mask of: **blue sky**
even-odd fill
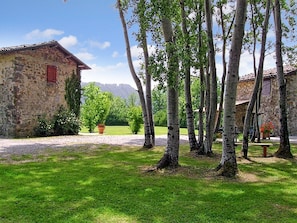
[[[118,12],[114,5],[117,0],[68,0],[66,3],[62,0],[2,0],[1,9],[2,22],[0,22],[0,47],[6,47],[18,45],[38,43],[52,40],[56,40],[68,50],[92,68],[92,70],[82,71],[82,81],[87,82],[94,81],[104,83],[129,84],[135,88],[135,84],[131,76],[128,66],[125,50],[125,46],[122,28]],[[252,72],[252,57],[248,53],[244,53],[241,58],[240,75],[246,74]],[[131,45],[134,62],[137,69],[139,50],[132,40]],[[265,68],[271,68],[275,66],[275,62],[271,55],[267,60]],[[218,55],[217,62],[217,73],[220,78],[222,70],[220,55]]]
[[[92,70],[82,72],[82,81],[88,82],[93,81],[104,83],[126,83],[135,86],[134,82],[130,74],[125,53],[125,47],[122,29],[118,12],[114,6],[116,0],[68,0],[65,4],[63,0],[3,0],[1,6],[2,10],[1,14],[2,20],[0,23],[0,47],[5,47],[25,44],[38,43],[53,40],[57,40],[68,50],[92,68]]]

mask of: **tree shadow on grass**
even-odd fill
[[[81,151],[83,155],[79,154],[77,148],[73,153],[59,154],[49,154],[45,162],[25,163],[18,165],[6,165],[0,166],[1,170],[0,185],[1,190],[0,211],[0,221],[5,222],[136,222],[144,223],[149,222],[178,223],[191,222],[243,222],[278,222],[294,222],[297,217],[296,211],[293,207],[297,205],[295,184],[296,186],[297,172],[295,163],[289,161],[282,163],[272,163],[256,161],[249,163],[239,163],[239,168],[243,174],[254,174],[258,180],[243,181],[242,178],[227,179],[215,176],[212,166],[221,156],[214,157],[196,158],[189,156],[181,160],[182,166],[175,170],[165,170],[149,173],[142,173],[142,168],[154,162],[163,152],[141,151],[137,147],[98,145],[89,144],[87,149],[82,146]],[[186,152],[182,151],[183,157]]]

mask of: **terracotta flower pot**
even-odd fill
[[[270,132],[264,132],[266,131],[262,132],[263,137],[261,138],[264,139],[270,139]]]
[[[98,128],[99,134],[103,134],[105,129],[105,125],[103,124],[98,124]]]

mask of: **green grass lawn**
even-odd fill
[[[145,172],[147,168],[157,163],[163,153],[164,148],[158,146],[152,150],[143,150],[137,147],[124,147],[104,145],[91,145],[72,150],[52,151],[48,149],[45,153],[34,156],[14,156],[10,159],[2,158],[0,165],[0,223],[29,223],[33,222],[56,223],[62,222],[77,223],[85,222],[136,223],[199,223],[264,222],[296,222],[297,216],[297,170],[296,159],[288,160],[277,159],[272,157],[266,158],[261,158],[262,151],[257,147],[250,149],[251,161],[238,159],[239,175],[236,179],[226,179],[216,176],[213,170],[220,160],[221,144],[214,144],[214,157],[195,157],[189,154],[189,147],[185,145],[181,146],[180,159],[181,167],[175,171],[165,171]],[[297,151],[296,146],[292,146],[292,150],[295,155]],[[270,152],[277,149],[269,147]]]
[[[104,133],[104,134],[109,135],[132,135],[131,131],[129,127],[130,126],[106,126]],[[167,127],[163,127],[157,126],[155,128],[156,135],[166,135],[167,133]],[[180,128],[180,134],[182,135],[186,135],[187,133],[187,129],[185,128]],[[83,133],[88,133],[88,129],[86,127],[82,127],[80,132]],[[98,133],[98,129],[97,126],[94,130],[94,133]],[[143,134],[144,132],[143,127],[140,132],[137,134]],[[198,132],[199,131],[195,132],[198,133]]]

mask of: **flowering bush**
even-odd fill
[[[271,133],[271,132],[274,128],[274,126],[272,122],[265,122],[267,123],[263,123],[260,128],[260,132],[267,133]]]
[[[75,113],[64,108],[65,107],[60,107],[57,113],[54,115],[53,120],[53,125],[54,135],[77,135],[80,129],[80,122]]]
[[[78,118],[76,117],[75,113],[66,109],[62,107],[60,107],[58,111],[56,113],[51,120],[46,119],[45,115],[38,117],[38,123],[34,130],[34,134],[39,137],[42,136],[65,135],[77,135],[80,129],[80,122]]]
[[[45,118],[45,115],[43,115],[38,117],[38,124],[34,129],[34,135],[40,137],[44,137],[49,136],[53,134],[53,127],[52,123]]]

